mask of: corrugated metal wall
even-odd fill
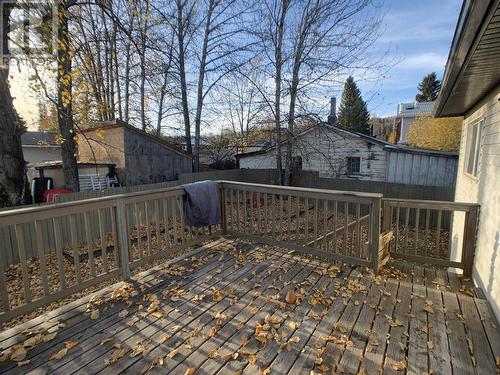
[[[414,153],[390,151],[388,154],[388,161],[387,182],[414,185],[455,187],[457,172],[458,158],[443,156],[438,156],[427,154]]]

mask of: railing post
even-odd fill
[[[227,225],[226,214],[225,195],[225,191],[224,186],[222,182],[219,182],[220,196],[220,202],[221,220],[222,234],[226,235],[227,233]]]
[[[379,243],[380,233],[381,225],[380,227],[381,213],[381,198],[378,198],[373,201],[372,206],[371,238],[370,248],[371,260],[371,264],[373,271],[377,274],[379,270]]]
[[[381,232],[384,233],[390,230],[392,226],[391,208],[389,204],[384,200],[382,200],[382,225]],[[388,243],[388,247],[387,248],[390,254],[390,250],[391,242]]]
[[[125,203],[123,198],[116,198],[116,215],[117,231],[119,247],[120,265],[123,280],[129,280],[130,278],[129,244],[128,237],[129,236],[127,224],[127,219],[125,207]]]
[[[462,252],[462,256],[461,261],[463,269],[463,274],[465,277],[469,277],[472,275],[472,271],[474,262],[475,249],[476,245],[476,236],[478,220],[479,211],[479,207],[476,205],[472,206],[471,204],[469,211],[465,213],[464,233],[463,237]]]

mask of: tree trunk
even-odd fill
[[[14,206],[24,204],[28,195],[26,171],[26,164],[23,155],[21,143],[21,136],[25,129],[22,122],[13,105],[13,100],[11,95],[8,81],[9,73],[8,62],[5,62],[5,67],[0,67],[0,208]],[[8,55],[8,44],[9,20],[11,8],[4,5],[2,15],[3,28],[2,33],[4,50],[1,52],[5,55]]]
[[[62,139],[61,148],[62,159],[65,187],[74,191],[79,191],[79,180],[76,154],[77,150],[76,147],[74,126],[72,108],[72,79],[71,74],[72,64],[70,54],[70,46],[68,25],[69,21],[69,12],[65,0],[58,2],[58,40],[57,59],[58,63],[57,76],[57,89],[58,103],[57,107],[59,128]]]
[[[181,96],[183,116],[185,131],[186,151],[190,154],[192,154],[191,131],[190,123],[188,102],[187,91],[187,86],[185,66],[185,53],[184,38],[183,11],[183,5],[178,0],[177,5],[177,22],[178,30],[177,29],[179,59],[178,58],[179,66],[179,70],[181,90]]]
[[[199,172],[200,160],[200,147],[201,125],[201,116],[203,105],[203,99],[204,97],[203,92],[206,69],[206,65],[208,44],[211,25],[211,20],[214,7],[214,1],[210,0],[206,18],[204,38],[203,43],[198,77],[197,96],[197,105],[195,119],[195,164],[194,168],[195,172]]]

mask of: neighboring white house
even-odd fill
[[[399,103],[397,107],[397,112],[395,120],[395,125],[396,129],[399,129],[399,134],[398,143],[407,143],[408,134],[412,126],[416,121],[418,117],[423,116],[431,116],[433,107],[435,102],[418,102],[413,102]]]
[[[57,133],[43,132],[27,131],[21,137],[22,147],[24,158],[27,163],[34,163],[58,160],[62,160],[60,145],[56,142]]]
[[[293,149],[293,160],[294,168],[301,170],[318,171],[321,177],[345,178],[362,180],[383,181],[415,185],[438,186],[455,186],[457,162],[458,157],[456,153],[440,152],[409,148],[389,143],[363,134],[345,130],[333,125],[325,123],[318,124],[302,132],[296,136]],[[276,145],[261,150],[237,155],[240,169],[276,169]],[[282,153],[287,148],[282,147]]]
[[[498,319],[500,319],[500,90],[500,31],[498,20],[500,16],[500,1],[472,1],[464,3],[458,22],[447,63],[441,91],[435,106],[434,113],[436,117],[464,116],[455,200],[480,204],[480,213],[473,276],[475,283],[483,289]],[[462,243],[463,214],[456,214],[454,218],[454,228],[452,236],[452,256],[456,259],[460,258]]]

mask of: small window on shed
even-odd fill
[[[302,157],[300,156],[296,156],[292,157],[292,167],[294,171],[301,171],[302,169]]]
[[[349,174],[360,173],[360,157],[347,157],[347,173]]]
[[[478,121],[468,126],[467,137],[467,148],[468,146],[467,159],[465,165],[467,173],[471,175],[476,177],[478,174],[478,169],[480,149],[481,133],[481,129],[482,121]]]

